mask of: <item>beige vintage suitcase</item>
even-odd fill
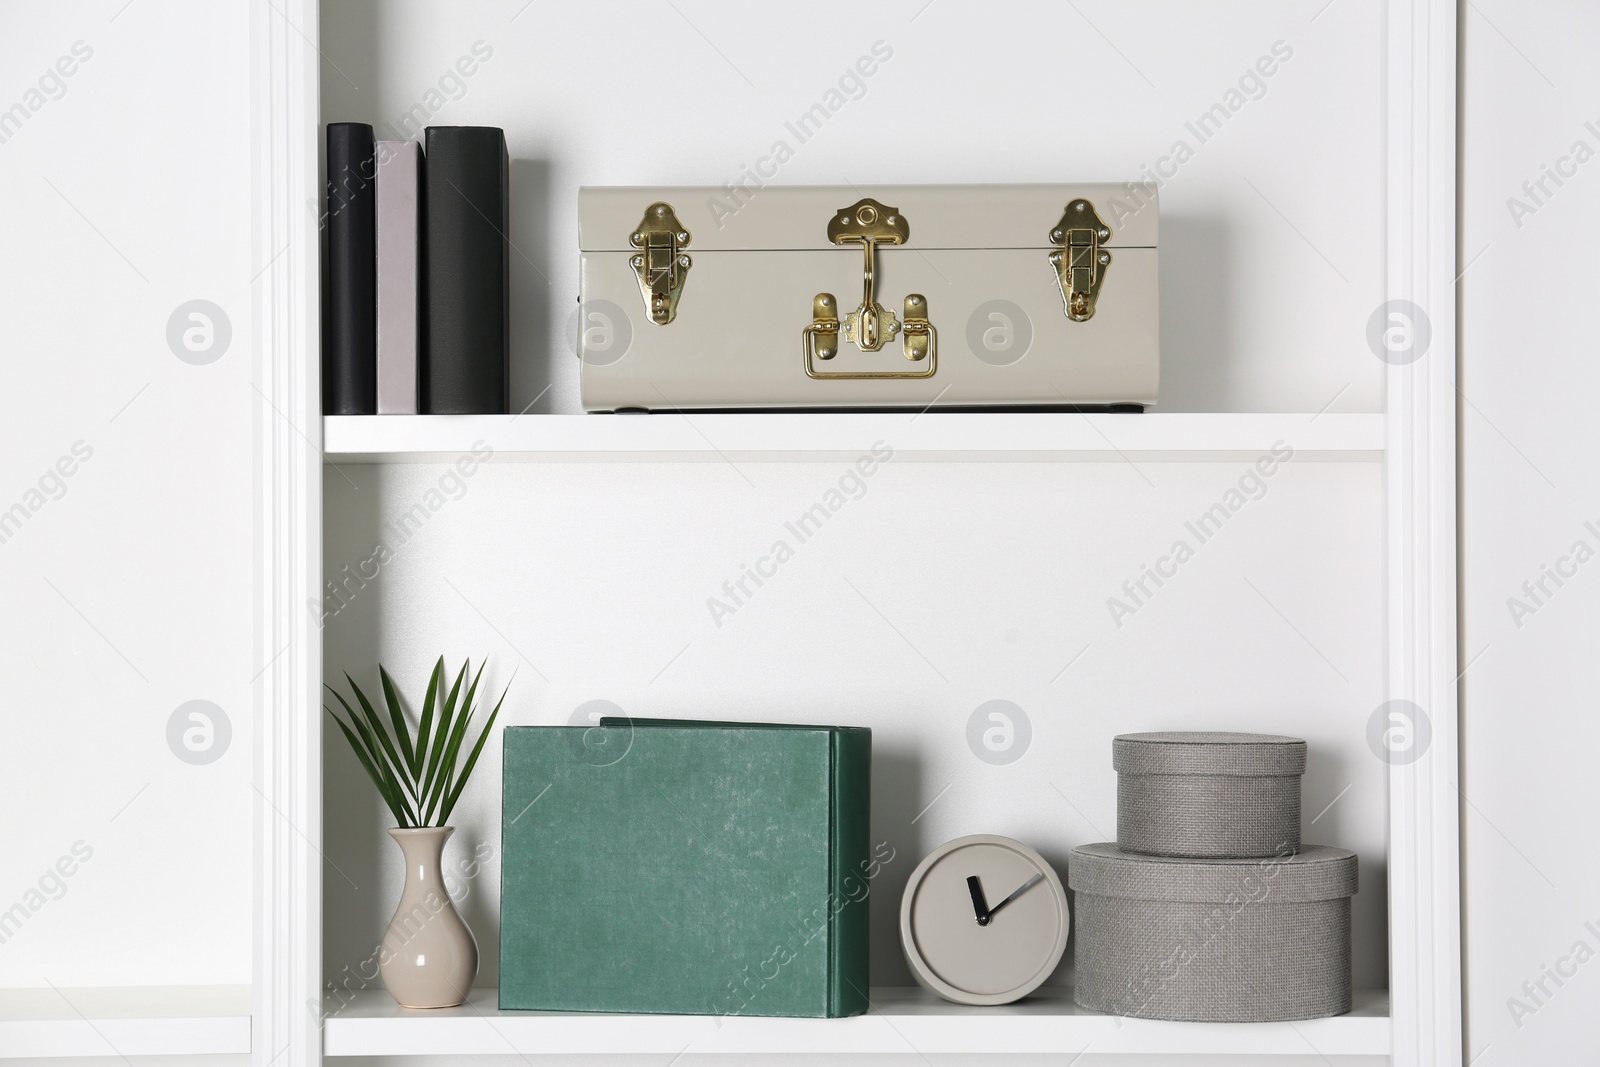
[[[1156,402],[1159,364],[1156,189],[1146,184],[704,188],[585,188],[580,191],[581,280],[577,335],[583,405],[588,411],[1007,407],[1139,410]]]

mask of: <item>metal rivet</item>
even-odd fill
[[[689,234],[686,232],[680,232],[676,235],[676,239],[681,243],[686,243],[689,239]]]

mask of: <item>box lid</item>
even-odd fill
[[[1332,846],[1306,845],[1296,854],[1260,858],[1200,859],[1143,855],[1124,851],[1112,842],[1083,845],[1071,850],[1068,863],[1068,886],[1077,892],[1116,898],[1180,902],[1229,903],[1236,901],[1279,903],[1335,899],[1352,896],[1358,889],[1358,859],[1354,852]]]
[[[1119,774],[1140,775],[1211,775],[1245,777],[1299,776],[1305,772],[1308,744],[1302,739],[1279,735],[1213,731],[1167,731],[1118,735],[1113,740],[1113,767]]]
[[[629,239],[652,203],[666,202],[690,237],[684,251],[859,249],[859,245],[836,246],[828,236],[828,225],[837,213],[868,197],[899,212],[909,228],[906,249],[1050,249],[1052,233],[1072,200],[1087,199],[1112,233],[1101,245],[1110,249],[1157,246],[1158,208],[1156,187],[1148,182],[1020,185],[940,185],[701,187],[582,187],[579,192],[580,249],[586,252],[635,250]]]
[[[749,722],[726,720],[710,720],[667,718],[642,718],[623,715],[619,716],[602,716],[599,721],[600,728],[658,727],[662,728],[786,730],[863,732],[870,737],[871,727],[766,722]]]

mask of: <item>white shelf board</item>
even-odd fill
[[[0,1059],[40,1057],[116,1057],[250,1053],[251,1047],[251,986],[244,985],[174,987],[30,988],[0,990]]]
[[[623,1055],[734,1054],[1034,1054],[1075,1055],[1089,1049],[1098,1054],[1186,1054],[1304,1056],[1313,1061],[1332,1056],[1387,1056],[1392,1048],[1386,991],[1358,991],[1353,1012],[1339,1017],[1288,1023],[1238,1024],[1166,1022],[1120,1018],[1078,1009],[1068,988],[1053,988],[1016,1005],[980,1008],[950,1004],[918,988],[874,988],[870,1013],[846,1019],[804,1019],[499,1011],[496,988],[475,990],[466,1006],[428,1011],[401,1009],[383,990],[363,990],[342,1006],[329,999],[323,1032],[325,1056],[446,1055],[450,1056],[603,1053]]]
[[[479,446],[493,449],[496,459],[677,461],[745,459],[798,460],[859,457],[881,441],[894,449],[895,459],[1093,461],[1254,460],[1282,442],[1294,449],[1296,458],[1353,461],[1380,459],[1384,448],[1384,415],[1371,413],[1205,414],[1135,414],[890,412],[886,413],[732,413],[604,415],[325,416],[322,441],[326,460],[335,463],[449,462]]]

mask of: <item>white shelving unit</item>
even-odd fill
[[[348,107],[367,106],[356,94],[376,82],[374,120],[405,112],[407,97],[382,98],[383,87],[436,64],[413,54],[442,8],[359,8],[343,27],[351,39],[400,49],[403,58],[360,52],[336,90],[327,54],[305,46],[321,17],[316,0],[258,1],[258,246],[270,260],[259,276],[261,596],[258,852],[261,866],[255,1031],[259,1066],[313,1067],[325,1057],[625,1055],[735,1054],[1109,1054],[1388,1058],[1399,1067],[1460,1063],[1454,584],[1454,252],[1455,6],[1442,0],[1404,0],[1348,16],[1363,23],[1332,31],[1338,11],[1308,30],[1311,10],[1294,25],[1301,88],[1286,78],[1226,136],[1260,145],[1248,123],[1313,98],[1361,115],[1372,172],[1387,180],[1356,215],[1323,188],[1295,189],[1297,178],[1217,192],[1173,227],[1190,247],[1172,282],[1216,269],[1202,308],[1188,289],[1175,309],[1197,339],[1177,367],[1195,397],[1303,413],[958,413],[557,415],[322,417],[318,340],[317,165],[322,121],[363,116],[323,113],[324,89]],[[460,1010],[406,1012],[376,988],[312,1014],[325,977],[324,945],[353,914],[366,923],[392,903],[325,889],[322,687],[325,633],[307,607],[324,597],[325,503],[357,531],[395,471],[350,472],[380,492],[323,497],[326,465],[443,463],[485,446],[499,463],[811,461],[855,457],[881,439],[906,460],[1193,465],[1140,499],[1176,499],[1177,483],[1220,476],[1203,462],[1252,462],[1282,441],[1301,459],[1333,463],[1303,473],[1305,525],[1272,527],[1287,536],[1240,548],[1315,588],[1334,617],[1350,609],[1369,687],[1340,709],[1340,758],[1372,774],[1375,804],[1360,827],[1382,869],[1364,928],[1365,944],[1386,952],[1390,990],[1361,993],[1354,1013],[1334,1019],[1257,1026],[1145,1022],[1081,1012],[1060,986],[1017,1006],[975,1009],[949,1005],[914,989],[878,988],[870,1014],[840,1021],[498,1012],[493,988],[480,988]],[[520,102],[540,101],[538,35],[507,13],[478,7],[449,26],[466,43],[493,30],[497,58],[448,120],[513,125]],[[553,133],[511,178],[515,196],[548,197],[548,186],[646,176],[647,149],[631,143],[621,158],[584,157],[551,183],[548,158],[578,144]],[[1373,365],[1359,326],[1382,301],[1410,301],[1431,315],[1433,355],[1405,365]],[[1406,765],[1367,763],[1364,723],[1378,701],[1405,699],[1430,710],[1433,747]],[[546,249],[517,249],[537,275],[513,308],[555,334],[572,294],[535,262]],[[1318,60],[1314,34],[1347,32],[1376,88],[1349,107],[1338,39]],[[1353,516],[1351,540],[1324,551],[1325,573],[1291,541],[1340,509]],[[1287,261],[1289,248],[1306,259],[1273,295],[1270,270],[1230,289],[1229,262]],[[578,481],[568,471],[493,473],[502,505],[533,479]],[[1191,180],[1241,165],[1219,136]],[[702,174],[694,144],[660,166]],[[555,385],[570,386],[570,368],[539,343]],[[1292,695],[1304,676],[1287,671],[1263,704]],[[403,628],[377,618],[361,655]],[[1236,200],[1260,209],[1251,227],[1229,226]],[[1315,224],[1284,236],[1269,229],[1305,212]],[[1316,258],[1297,242],[1328,242],[1360,236]],[[1291,321],[1303,353],[1274,333]],[[1236,24],[1257,29],[1256,13],[1239,11]],[[1189,113],[1158,116],[1175,132]],[[332,893],[348,912],[323,916]],[[622,483],[635,472],[587,472]],[[917,63],[908,29],[903,68]],[[1049,477],[1108,473],[1054,468]],[[1332,259],[1362,260],[1347,276]],[[530,370],[524,350],[512,378]],[[1273,387],[1293,395],[1263,403]]]
[[[47,988],[0,991],[0,1058],[122,1057],[238,1054],[251,1052],[251,988],[247,986],[195,986],[189,987]]]
[[[385,992],[364,992],[338,1010],[330,1005],[323,1051],[327,1057],[422,1055],[458,1056],[582,1054],[599,1049],[628,1055],[893,1054],[1022,1054],[1075,1056],[1080,1053],[1332,1056],[1385,1056],[1391,1049],[1386,993],[1358,991],[1353,1012],[1340,1017],[1279,1024],[1211,1024],[1123,1019],[1078,1009],[1066,988],[1050,988],[1022,1003],[993,1009],[952,1005],[917,987],[885,987],[872,990],[872,1010],[863,1016],[834,1020],[499,1011],[496,990],[479,988],[461,1008],[425,1012],[400,1009]]]
[[[1384,449],[1384,416],[1377,414],[1208,414],[906,413],[666,414],[633,415],[335,416],[324,418],[323,451],[329,462],[380,463],[447,461],[485,444],[500,458],[539,460],[687,461],[750,458],[802,461],[858,456],[879,441],[888,442],[898,457],[929,460],[1164,461],[1253,460],[1285,442],[1300,459],[1378,460]]]

